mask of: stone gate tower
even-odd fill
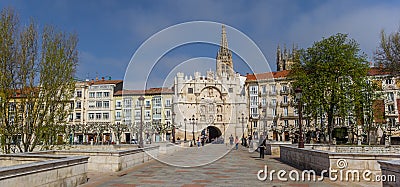
[[[203,75],[199,72],[195,72],[193,76],[178,72],[174,80],[173,110],[175,114],[175,124],[179,127],[176,136],[183,140],[186,133],[186,140],[196,139],[204,133],[211,138],[222,137],[226,140],[232,134],[233,136],[237,135],[240,137],[243,133],[242,125],[238,123],[237,117],[244,115],[248,116],[246,108],[246,97],[244,84],[246,77],[234,72],[232,58],[232,54],[228,47],[225,26],[222,26],[222,34],[220,47],[217,53],[216,60],[216,72],[208,71]]]

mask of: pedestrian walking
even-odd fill
[[[266,139],[264,139],[261,144],[260,144],[258,148],[259,148],[260,157],[259,155],[259,157],[263,159],[264,159],[264,154],[266,146]]]
[[[200,148],[201,142],[200,137],[198,137],[197,142],[198,148]]]
[[[229,138],[230,144],[231,148],[232,147],[234,142],[234,138],[232,134],[231,134]]]
[[[238,136],[236,136],[235,141],[235,148],[237,151],[239,142]]]

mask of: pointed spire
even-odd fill
[[[221,35],[222,34],[220,46],[220,53],[224,53],[225,54],[229,53],[228,48],[228,44],[227,40],[226,31],[225,25],[222,25],[222,31]]]

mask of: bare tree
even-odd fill
[[[391,72],[397,75],[400,70],[400,29],[396,32],[394,32],[388,35],[387,35],[383,29],[381,32],[381,40],[379,45],[374,55],[374,59],[377,63],[381,65]]]
[[[27,26],[21,27],[16,14],[12,9],[5,9],[1,11],[0,24],[0,119],[1,145],[5,153],[11,152],[11,147],[14,146],[21,152],[33,151],[37,145],[41,144],[48,148],[60,142],[59,136],[65,132],[66,119],[68,115],[69,99],[73,96],[73,92],[75,83],[74,78],[75,69],[78,61],[76,48],[77,42],[77,36],[74,34],[67,34],[56,30],[50,26],[45,26],[41,34],[32,20]]]

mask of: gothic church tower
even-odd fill
[[[222,36],[221,41],[220,48],[217,54],[216,61],[216,69],[217,77],[221,78],[222,77],[234,77],[233,64],[232,58],[232,54],[228,47],[228,44],[226,34],[225,25],[222,25]]]

